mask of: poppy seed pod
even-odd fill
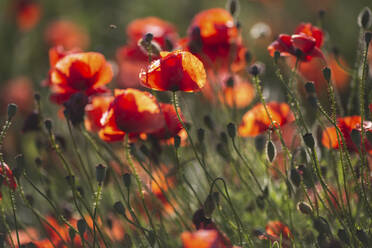
[[[297,207],[298,210],[302,213],[307,215],[312,214],[312,209],[310,205],[305,202],[298,202]]]
[[[232,139],[234,139],[236,135],[236,129],[235,124],[231,123],[230,122],[227,126],[227,131],[229,135]]]
[[[316,92],[316,91],[315,87],[314,82],[307,82],[305,85],[305,89],[308,94],[315,94]]]
[[[131,174],[129,173],[125,173],[124,175],[123,173],[122,179],[126,188],[129,189],[131,184]]]
[[[269,162],[273,162],[274,158],[275,160],[276,154],[276,149],[272,141],[270,139],[267,143],[266,150],[267,157],[269,161]]]
[[[205,115],[203,119],[204,121],[204,123],[209,130],[214,130],[214,123],[210,116],[209,115]]]
[[[290,178],[292,183],[297,187],[299,187],[301,183],[301,176],[296,168],[292,168],[290,172]]]

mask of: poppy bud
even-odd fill
[[[372,15],[371,10],[367,7],[366,7],[359,13],[358,18],[358,24],[360,28],[367,29],[372,25]]]
[[[234,86],[234,81],[233,77],[229,77],[227,81],[226,82],[226,86],[230,88],[233,88]]]
[[[322,9],[318,11],[318,15],[320,19],[323,19],[325,15],[325,11],[326,10]]]
[[[270,139],[267,143],[266,148],[266,154],[268,159],[271,164],[275,158],[276,154],[276,149],[272,141]]]
[[[239,1],[237,0],[229,0],[228,3],[228,10],[232,16],[236,16],[234,15],[237,14],[239,6]]]
[[[228,162],[229,160],[230,162],[230,155],[227,149],[226,150],[226,145],[223,143],[218,143],[216,147],[216,150],[217,152],[221,157],[222,158]]]
[[[368,46],[372,38],[372,32],[366,32],[365,35],[365,41],[367,46]]]
[[[236,135],[236,129],[235,124],[231,123],[230,122],[227,126],[227,131],[229,135],[232,139],[234,139]]]
[[[23,124],[22,131],[22,132],[37,131],[41,128],[39,127],[40,121],[40,117],[39,113],[38,113],[34,111],[29,115],[26,118]]]
[[[68,230],[70,239],[71,240],[73,241],[75,237],[75,233],[74,229],[70,227]]]
[[[356,235],[357,237],[363,244],[364,245],[367,247],[369,247],[369,238],[366,233],[362,230],[359,229],[356,231]]]
[[[81,236],[83,236],[86,230],[87,226],[87,225],[84,219],[79,219],[77,223],[77,228]]]
[[[308,101],[311,107],[316,108],[318,107],[318,98],[316,96],[312,95],[311,95],[307,97],[307,101]]]
[[[125,214],[125,208],[123,204],[119,201],[115,203],[113,207],[116,213],[124,216]]]
[[[318,217],[313,220],[313,225],[316,230],[321,234],[326,234],[330,233],[330,228],[328,222],[322,217]]]
[[[354,144],[358,147],[360,147],[361,143],[361,136],[360,131],[356,129],[352,129],[351,134],[351,138]]]
[[[122,177],[122,179],[124,183],[125,187],[129,189],[131,184],[131,174],[127,173],[125,173]]]
[[[96,179],[99,184],[103,184],[102,183],[105,177],[106,171],[106,167],[101,164],[100,163],[97,167],[96,165]]]
[[[213,212],[215,208],[215,203],[211,194],[209,195],[208,195],[203,205],[204,215],[206,218],[210,219]]]
[[[204,142],[205,134],[205,130],[201,128],[200,127],[197,131],[197,135],[199,143],[203,143]]]
[[[350,244],[350,241],[348,233],[343,229],[339,229],[337,233],[337,235],[340,239],[341,240],[346,244]]]
[[[7,112],[8,116],[8,121],[9,121],[13,118],[17,111],[17,105],[13,103],[9,103],[11,104],[8,104]]]
[[[330,82],[331,76],[331,71],[329,67],[325,67],[322,72],[323,72],[324,79],[328,82]]]
[[[180,146],[181,140],[181,139],[179,135],[175,135],[177,136],[174,136],[174,145],[177,150]]]
[[[64,114],[66,118],[70,120],[72,124],[76,126],[84,121],[85,111],[85,107],[88,103],[88,97],[84,94],[80,92],[73,94],[69,99],[69,100],[64,103],[65,109]]]
[[[312,214],[312,209],[310,205],[305,202],[299,202],[297,205],[297,209],[302,213],[308,215]]]
[[[223,143],[227,144],[228,142],[227,136],[225,132],[221,132],[220,134],[220,138]]]
[[[203,121],[204,119],[204,123],[209,130],[214,130],[214,123],[209,115],[205,115]]]
[[[52,127],[52,120],[48,119],[44,121],[45,128],[46,128],[49,133],[51,133]]]
[[[301,183],[301,176],[298,171],[297,169],[293,168],[292,168],[290,172],[290,178],[292,183],[297,187],[299,187]]]
[[[305,85],[305,89],[308,94],[312,94],[316,93],[316,91],[315,87],[314,82],[307,82]]]
[[[250,52],[248,51],[246,51],[244,55],[245,62],[248,64],[251,62],[252,58],[252,56]]]
[[[315,143],[312,133],[306,133],[303,137],[303,138],[305,145],[311,149],[313,149],[315,145]]]

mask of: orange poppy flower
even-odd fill
[[[271,127],[271,122],[267,114],[263,105],[262,104],[258,104],[250,110],[244,114],[243,118],[238,130],[240,136],[245,137],[253,137],[258,135],[264,132]],[[294,121],[294,116],[290,109],[289,105],[285,103],[274,102],[266,103],[268,111],[275,125],[282,126],[286,124]]]
[[[319,28],[315,27],[308,23],[305,24],[300,24],[293,35],[281,34],[279,35],[278,39],[273,42],[269,45],[268,50],[271,56],[275,56],[274,55],[276,51],[280,52],[281,56],[286,56],[290,55],[295,56],[300,56],[299,59],[304,62],[312,61],[312,58],[317,57],[322,58],[324,61],[324,56],[320,48],[323,42],[323,32]],[[302,54],[296,54],[298,49]]]
[[[183,244],[183,248],[220,248],[225,247],[218,244],[218,232],[215,230],[197,230],[199,231],[191,232],[183,232],[181,235],[181,239]]]
[[[28,31],[35,27],[39,21],[41,16],[41,9],[40,4],[32,0],[18,0],[15,5],[17,25],[21,31]]]
[[[124,137],[125,133],[132,134],[149,133],[154,132],[163,127],[165,121],[159,105],[154,96],[147,92],[129,88],[123,90],[115,89],[115,97],[108,109],[103,115],[101,122],[103,128],[100,132],[100,137],[107,141],[115,141],[120,140]]]
[[[200,90],[204,85],[206,81],[206,73],[203,64],[197,57],[186,51],[177,50],[173,52],[160,52],[161,58],[151,63],[147,70],[140,73],[140,78],[144,86],[155,90],[166,91],[181,91],[192,92]]]
[[[351,138],[351,133],[353,129],[357,129],[357,130],[361,131],[361,116],[347,116],[349,117],[337,118],[337,125],[341,131],[343,135],[348,149],[354,151],[358,152],[358,147],[354,143]],[[323,131],[322,136],[322,143],[326,148],[331,149],[338,149],[340,144],[338,143],[336,128],[334,127],[328,127]],[[372,132],[372,121],[364,121],[364,130],[367,132]],[[372,154],[372,144],[365,138],[364,144],[366,151],[370,154]]]
[[[51,68],[55,66],[59,60],[66,56],[70,54],[81,52],[82,51],[78,48],[73,49],[69,50],[64,50],[66,49],[62,46],[57,46],[49,49],[49,58],[50,66]]]
[[[198,56],[207,68],[216,67],[220,70],[229,71],[229,67],[234,71],[243,69],[245,64],[244,56],[246,49],[242,44],[241,36],[234,22],[234,19],[229,12],[224,9],[219,8],[215,8],[199,12],[193,19],[188,29],[188,37],[179,43],[180,46]]]
[[[282,240],[282,245],[283,243],[284,247],[290,247],[291,240],[293,237],[288,227],[279,221],[269,221],[266,226],[265,228],[267,236],[271,241],[278,241]]]
[[[63,103],[69,99],[75,93],[81,92],[88,96],[104,92],[105,90],[103,86],[111,81],[113,76],[113,72],[110,64],[107,62],[102,54],[94,52],[88,52],[86,53],[76,53],[68,55],[59,60],[51,70],[49,76],[51,91],[52,91],[51,100],[59,104]]]
[[[89,38],[84,29],[73,22],[65,20],[58,20],[60,21],[55,21],[49,24],[49,25],[45,31],[45,39],[48,44],[53,47],[56,46],[62,46],[68,50],[78,48],[84,49],[84,48],[88,47],[89,43]]]
[[[108,109],[110,105],[114,98],[113,96],[107,95],[103,95],[101,96],[93,96],[90,103],[86,105],[85,110],[85,126],[88,131],[97,132],[103,128],[103,126],[100,121],[103,115]]]

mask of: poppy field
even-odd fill
[[[285,248],[316,247],[321,248],[372,247],[372,4],[366,0],[268,0],[134,1],[40,0],[6,0],[0,2],[0,97],[0,247],[49,248],[143,247],[166,248],[237,248],[254,247]]]

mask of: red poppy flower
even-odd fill
[[[308,23],[306,24],[301,24],[296,28],[295,34],[291,35],[283,34],[279,35],[278,39],[269,45],[268,49],[272,57],[276,51],[279,51],[282,56],[287,56],[289,55],[298,56],[297,50],[301,51],[300,60],[306,62],[311,61],[313,57],[318,57],[324,60],[324,56],[320,49],[323,42],[323,32],[319,28],[315,27]]]
[[[215,230],[199,230],[192,233],[193,232],[183,232],[181,235],[182,242],[183,244],[183,248],[220,248],[225,247],[218,244],[218,232]]]
[[[159,139],[169,139],[179,134],[179,132],[183,129],[182,125],[179,121],[174,107],[172,104],[160,103],[160,107],[162,112],[163,113],[165,122],[164,123],[165,125],[152,134],[151,132],[151,135]],[[180,109],[178,109],[181,118],[184,119],[181,112],[180,113]]]
[[[127,34],[129,39],[131,43],[137,44],[138,40],[140,40],[145,34],[150,33],[153,35],[153,40],[155,41],[164,49],[166,45],[167,40],[173,44],[177,43],[178,37],[177,31],[175,26],[170,23],[156,17],[145,17],[147,18],[137,19],[128,24],[127,29]]]
[[[7,164],[3,163],[0,166],[0,173],[3,178],[3,184],[10,188],[11,189],[15,190],[17,188],[17,184],[15,178],[14,178],[12,170],[9,168]]]
[[[84,29],[76,24],[70,21],[64,20],[55,21],[50,24],[45,31],[45,39],[48,44],[53,47],[56,46],[62,46],[68,50],[76,48],[80,48],[82,49],[86,48],[89,44],[89,38]]]
[[[17,24],[20,30],[23,31],[28,31],[35,27],[39,21],[41,16],[41,9],[40,5],[36,2],[32,0],[18,0],[15,5],[16,13]]]
[[[103,126],[101,123],[101,119],[103,115],[108,109],[110,105],[114,98],[113,96],[107,95],[103,95],[101,96],[95,96],[91,98],[91,102],[87,105],[85,107],[85,126],[87,130],[97,132],[103,128]]]
[[[253,137],[258,135],[264,132],[271,127],[271,122],[267,114],[263,105],[262,104],[258,104],[250,110],[244,114],[243,118],[238,130],[240,136],[245,137]],[[290,109],[289,105],[285,103],[271,102],[266,104],[269,112],[275,125],[282,126],[286,124],[294,121],[294,116]]]
[[[341,131],[343,135],[348,149],[354,151],[358,152],[358,147],[354,143],[351,138],[351,133],[353,129],[361,131],[361,116],[347,116],[349,117],[337,118],[337,125]],[[331,149],[338,149],[340,144],[338,143],[336,128],[334,127],[328,127],[323,131],[322,138],[322,143],[326,148]],[[365,132],[372,132],[372,121],[363,121]],[[365,138],[364,144],[366,151],[370,154],[372,154],[372,144]]]
[[[100,132],[100,137],[107,141],[115,141],[120,140],[124,137],[125,133],[132,134],[149,133],[154,132],[162,128],[165,122],[163,114],[154,96],[147,92],[134,89],[117,90],[115,92],[115,97],[108,109],[104,114],[101,120],[103,127]]]
[[[288,227],[279,221],[269,221],[265,228],[266,230],[267,238],[274,242],[274,241],[278,241],[282,240],[282,245],[283,243],[284,247],[290,247],[290,243],[293,236]]]
[[[52,69],[51,69],[49,77],[51,90],[52,91],[51,100],[59,104],[60,104],[66,101],[74,94],[78,92],[82,92],[88,96],[105,91],[103,86],[111,81],[113,74],[110,64],[107,62],[102,54],[94,52],[88,52],[86,53],[77,53],[68,55],[58,61]]]
[[[161,58],[151,63],[147,70],[140,73],[140,78],[144,86],[155,90],[166,91],[181,91],[192,92],[200,90],[204,86],[206,79],[206,73],[203,64],[197,57],[186,51],[177,50],[173,52],[160,52]]]

